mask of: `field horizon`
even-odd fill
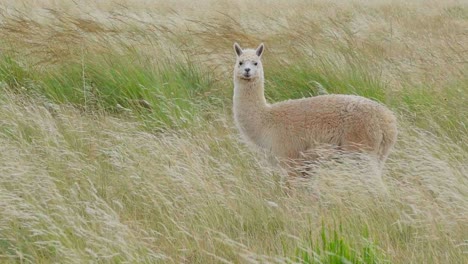
[[[98,1],[4,0],[0,7],[0,263],[397,263],[468,263],[468,53],[468,2],[455,0],[405,1],[396,0],[314,1],[182,1],[110,0]],[[264,42],[265,93],[269,103],[327,93],[360,95],[383,103],[397,115],[399,127],[398,139],[381,175],[352,158],[339,162],[325,161],[315,168],[312,176],[295,181],[293,191],[285,187],[286,173],[268,162],[267,155],[252,150],[241,139],[232,119],[232,68],[235,62],[234,41],[244,48],[254,48]],[[385,185],[385,191],[374,184],[380,175]]]

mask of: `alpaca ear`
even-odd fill
[[[261,57],[263,53],[264,49],[264,45],[265,44],[261,43],[256,50],[256,55],[259,57]]]
[[[237,56],[241,56],[243,53],[242,49],[239,45],[238,43],[234,43],[234,49],[237,55]]]

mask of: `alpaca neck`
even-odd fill
[[[255,80],[250,81],[240,80],[235,80],[234,94],[234,98],[233,102],[234,106],[234,111],[236,115],[245,113],[250,116],[261,114],[265,111],[267,107],[267,103],[264,94],[264,88],[263,77]]]
[[[268,105],[264,95],[264,89],[263,78],[258,78],[260,79],[249,81],[236,79],[235,81],[233,105],[234,116],[238,127],[246,137],[258,145],[265,145],[262,141],[265,133],[264,129]]]

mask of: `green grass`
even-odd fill
[[[296,251],[296,262],[307,264],[318,263],[343,264],[350,263],[388,263],[388,261],[381,252],[383,251],[365,237],[354,238],[354,241],[349,241],[340,234],[344,231],[340,226],[332,231],[327,230],[323,225],[319,238],[315,238],[310,237],[306,244],[300,247]],[[364,241],[366,243],[360,247],[354,246],[359,239]]]
[[[24,91],[49,98],[53,103],[69,103],[82,109],[118,112],[127,109],[134,110],[157,127],[186,127],[192,121],[194,116],[203,116],[207,106],[217,108],[230,102],[225,89],[218,88],[232,85],[217,80],[215,75],[208,70],[203,70],[200,63],[177,59],[164,59],[157,65],[140,57],[137,53],[123,55],[113,54],[90,56],[81,63],[68,63],[50,69],[29,64],[25,59],[3,56],[0,65],[0,79],[6,84],[3,89],[8,88],[19,92]],[[266,96],[272,102],[318,95],[324,93],[356,94],[382,102],[408,113],[408,117],[421,127],[435,133],[441,132],[459,142],[467,135],[466,124],[468,110],[465,104],[467,91],[466,79],[459,80],[437,91],[425,86],[420,87],[410,86],[392,94],[377,75],[366,70],[358,61],[344,66],[338,66],[331,62],[318,63],[300,60],[290,64],[282,64],[275,62],[266,66]]]
[[[468,80],[463,79],[435,91],[426,86],[421,87],[413,86],[407,87],[399,94],[400,100],[392,104],[406,112],[408,117],[420,127],[434,133],[452,138],[456,142],[462,142],[468,134],[467,124],[468,116],[468,107],[465,103],[467,99],[468,89]]]
[[[325,58],[318,58],[316,63],[312,57],[310,60],[297,60],[290,64],[283,65],[278,62],[267,65],[266,69],[267,81],[266,95],[274,101],[278,101],[318,95],[322,92],[342,94],[352,94],[359,95],[383,102],[386,102],[385,89],[385,85],[373,73],[369,72],[356,61],[342,65]]]
[[[2,58],[0,66],[0,78],[10,90],[44,96],[54,103],[68,103],[84,110],[118,112],[126,109],[135,111],[151,120],[155,127],[165,128],[170,127],[185,127],[196,116],[202,115],[203,108],[200,103],[204,101],[219,105],[216,100],[211,100],[210,95],[215,88],[215,83],[212,73],[201,70],[200,65],[186,61],[162,58],[159,65],[144,60],[136,53],[123,55],[114,54],[98,55],[90,55],[80,63],[72,62],[49,68],[28,64],[28,61],[6,55]]]

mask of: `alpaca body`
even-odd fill
[[[363,97],[351,95],[325,95],[294,100],[290,100],[272,104],[267,103],[264,96],[264,86],[263,71],[260,60],[263,47],[261,45],[261,52],[250,50],[240,50],[240,56],[237,48],[238,57],[237,66],[234,71],[234,94],[233,107],[235,122],[242,136],[256,146],[269,152],[280,159],[293,160],[303,159],[312,160],[316,158],[315,149],[329,147],[348,152],[364,152],[376,158],[382,166],[396,140],[397,134],[396,118],[391,111],[381,104]],[[248,78],[244,77],[246,67],[253,67],[252,61],[258,69],[248,71]]]
[[[266,106],[260,110],[250,111],[245,108],[235,112],[235,119],[238,128],[246,139],[255,145],[281,158],[297,159],[304,153],[312,151],[317,148],[321,148],[330,146],[345,151],[364,151],[377,157],[380,162],[384,162],[396,138],[397,131],[395,118],[391,112],[383,106],[371,100],[362,97],[349,95],[324,95],[315,97],[286,101]],[[246,114],[241,114],[246,110]]]

